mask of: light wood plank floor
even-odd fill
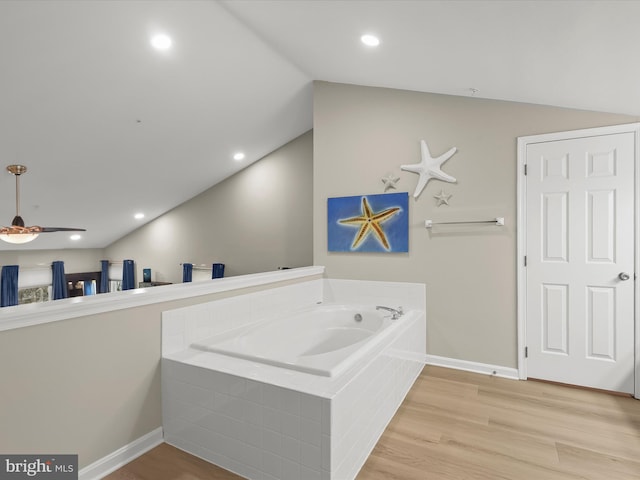
[[[640,402],[628,397],[531,381],[521,382],[448,369],[427,366],[391,422],[358,476],[357,480],[615,480],[640,479]],[[105,478],[111,480],[239,480],[237,476],[167,445],[163,444]]]

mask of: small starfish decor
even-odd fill
[[[456,183],[457,179],[443,172],[441,169],[442,164],[455,154],[457,150],[455,146],[440,156],[433,158],[425,141],[421,139],[421,162],[417,164],[406,165],[402,165],[400,169],[419,174],[419,180],[414,194],[414,198],[418,197],[430,179],[434,178],[440,180],[452,183]]]
[[[360,216],[339,220],[339,223],[347,225],[360,226],[359,230],[354,238],[351,248],[355,249],[373,232],[378,240],[384,247],[387,251],[391,248],[385,233],[381,224],[396,214],[400,211],[400,207],[394,207],[378,212],[373,212],[368,202],[366,197],[362,197],[362,208]]]
[[[383,191],[385,192],[391,188],[396,189],[396,184],[400,179],[400,178],[393,175],[393,174],[389,173],[384,177],[381,180],[384,186],[384,190]]]
[[[448,194],[443,190],[438,194],[433,197],[437,199],[437,201],[436,206],[447,205],[449,205],[449,200],[452,196],[452,194]]]

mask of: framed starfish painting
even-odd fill
[[[336,252],[408,252],[408,192],[402,193],[378,194],[328,198],[328,250]]]

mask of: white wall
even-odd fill
[[[243,170],[144,226],[106,248],[109,260],[129,258],[136,261],[137,280],[141,281],[143,268],[152,268],[152,281],[182,282],[182,269],[179,264],[185,262],[200,264],[225,263],[225,277],[274,270],[280,267],[296,267],[310,265],[312,261],[312,187],[313,134],[309,131]]]
[[[327,275],[332,278],[418,282],[427,284],[428,354],[516,368],[516,140],[518,136],[638,121],[637,117],[534,105],[377,88],[316,82],[314,88],[314,264],[326,266]],[[444,164],[443,170],[459,181],[455,184],[432,180],[417,201],[410,199],[409,254],[327,253],[327,197],[382,193],[381,178],[391,171],[401,178],[396,191],[414,192],[418,175],[400,171],[399,165],[420,162],[420,139],[426,140],[434,157],[456,146],[459,151]],[[429,231],[424,228],[424,220],[444,221],[489,219],[497,216],[506,217],[505,228],[472,227],[440,228]],[[442,189],[451,194],[450,205],[437,206],[434,197]]]

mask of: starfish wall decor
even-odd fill
[[[352,249],[356,249],[365,238],[372,233],[374,233],[378,241],[383,245],[386,250],[390,250],[389,242],[381,224],[400,211],[399,207],[389,208],[379,212],[373,212],[368,202],[366,197],[362,197],[362,210],[360,216],[339,220],[340,224],[360,226],[359,230],[353,240]]]
[[[417,164],[406,165],[402,165],[400,169],[419,174],[419,180],[413,196],[416,198],[420,195],[429,180],[433,178],[447,182],[454,183],[458,182],[455,178],[447,174],[441,170],[442,164],[455,154],[457,150],[455,146],[440,156],[433,158],[425,141],[421,139],[421,162]]]
[[[391,173],[389,173],[385,176],[381,180],[384,186],[384,190],[383,191],[385,192],[390,189],[396,189],[396,183],[401,179]]]
[[[405,253],[409,251],[409,195],[405,192],[400,192],[327,198],[327,251],[332,252],[368,252]]]
[[[444,204],[445,205],[449,205],[449,199],[451,198],[452,194],[447,194],[442,188],[439,194],[433,196],[437,199],[436,207],[437,206],[438,207]]]

